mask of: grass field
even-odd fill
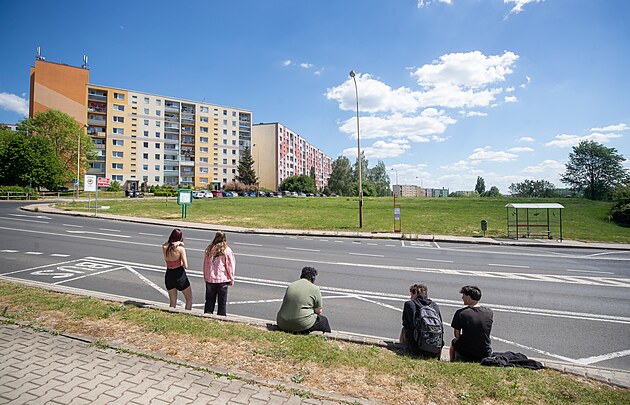
[[[611,203],[577,198],[551,199],[518,199],[502,197],[498,198],[396,198],[401,208],[401,220],[402,234],[481,236],[480,222],[483,218],[488,221],[487,237],[507,237],[507,218],[505,204],[519,202],[557,202],[563,204],[563,239],[587,241],[620,242],[630,243],[630,227],[619,226],[608,219]],[[187,221],[238,226],[248,228],[261,228],[358,231],[358,198],[255,198],[239,197],[194,200],[187,212]],[[181,208],[174,199],[156,198],[98,201],[110,207],[107,212],[113,214],[166,219],[181,219]],[[393,232],[393,198],[364,198],[363,232]],[[58,208],[72,210],[87,210],[87,202],[60,204]]]
[[[192,316],[180,313],[172,313],[46,291],[0,281],[0,308],[4,308],[6,322],[25,321],[67,332],[90,336],[96,339],[99,347],[107,347],[109,342],[132,346],[138,349],[200,364],[214,365],[223,369],[244,371],[263,378],[336,392],[345,395],[367,398],[378,403],[395,404],[418,403],[451,404],[629,404],[630,390],[612,387],[605,384],[564,374],[548,369],[537,371],[515,368],[483,367],[477,364],[452,363],[421,359],[383,348],[335,341],[316,336],[271,332],[248,325]],[[309,393],[295,392],[305,397]]]

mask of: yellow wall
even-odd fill
[[[279,186],[277,179],[278,152],[277,147],[277,124],[256,125],[252,127],[252,157],[254,161],[254,169],[257,175],[260,179],[260,188],[264,188],[277,191]]]

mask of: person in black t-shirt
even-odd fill
[[[455,312],[451,325],[454,330],[454,338],[451,344],[450,351],[450,361],[459,361],[478,362],[485,357],[490,356],[492,352],[490,338],[493,320],[493,313],[491,309],[480,305],[479,301],[481,298],[481,290],[475,286],[463,286],[460,291],[463,303],[467,306]]]

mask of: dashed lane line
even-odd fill
[[[31,222],[37,223],[48,224],[51,222],[49,221],[43,221],[27,219],[18,218],[6,217],[0,217],[0,219],[4,219],[16,221]]]
[[[453,261],[451,260],[444,260],[436,259],[420,258],[416,258],[416,260],[421,261],[439,262],[446,263],[453,263]]]
[[[322,250],[316,249],[300,248],[290,247],[286,247],[284,248],[288,250],[305,251],[315,252],[319,252]]]

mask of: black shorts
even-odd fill
[[[188,279],[184,268],[182,267],[171,269],[167,269],[165,276],[165,284],[167,290],[176,289],[180,291],[184,290],[190,286],[190,283]]]

